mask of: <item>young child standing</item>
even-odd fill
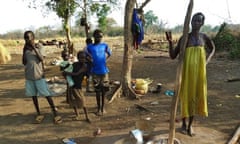
[[[40,96],[44,96],[48,102],[52,110],[54,118],[54,123],[58,124],[62,122],[62,118],[58,115],[57,110],[54,103],[52,98],[52,94],[49,89],[45,79],[44,76],[44,65],[43,60],[44,62],[43,56],[40,51],[40,45],[36,44],[35,41],[35,36],[33,32],[31,31],[25,31],[24,36],[25,44],[23,50],[22,62],[25,68],[25,80],[26,78],[25,85],[25,92],[26,96],[32,97],[33,103],[35,107],[37,114],[35,118],[35,123],[40,123],[44,120],[44,115],[42,115],[40,111],[38,99]]]
[[[102,30],[96,29],[93,34],[94,39],[94,43],[87,46],[87,54],[91,60],[92,61],[91,74],[93,78],[93,81],[96,95],[97,107],[97,113],[95,113],[99,116],[103,115],[106,112],[104,108],[105,102],[105,96],[107,91],[109,91],[109,68],[107,67],[107,63],[108,57],[109,59],[112,54],[112,52],[107,43],[102,42],[103,34]]]
[[[89,119],[87,110],[86,106],[86,102],[84,94],[82,90],[82,82],[87,71],[87,66],[85,62],[86,58],[85,53],[84,51],[79,51],[77,55],[77,57],[78,61],[73,63],[72,65],[73,67],[73,71],[71,72],[63,72],[63,75],[70,76],[72,77],[74,84],[72,87],[69,87],[70,91],[69,98],[68,96],[69,104],[72,108],[73,107],[74,110],[76,115],[75,120],[80,120],[79,110],[77,109],[82,108],[83,108],[85,115],[86,121],[90,123],[91,123],[90,119]]]

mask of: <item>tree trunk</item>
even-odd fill
[[[132,24],[132,17],[133,13],[134,5],[136,2],[136,0],[127,0],[125,7],[125,11],[124,28],[124,54],[123,58],[122,75],[122,83],[123,95],[125,96],[129,96],[132,94],[131,85],[131,73],[132,69],[133,51],[133,39],[131,30]]]
[[[133,37],[131,29],[132,27],[132,18],[134,6],[136,4],[136,0],[127,0],[125,7],[125,11],[124,28],[124,54],[123,58],[122,75],[122,91],[124,96],[126,96],[136,98],[138,97],[136,93],[134,91],[131,86],[131,80],[132,78],[131,73],[132,69],[133,53]],[[142,8],[147,5],[147,3],[151,1],[152,0],[146,0],[140,8],[140,9],[144,9]]]
[[[84,27],[85,29],[85,33],[87,39],[89,36],[89,28],[87,14],[87,0],[84,0],[84,5],[83,12],[85,19],[86,22]]]
[[[69,22],[69,17],[64,19],[64,23],[63,26],[64,24],[64,29],[66,33],[67,43],[68,50],[69,54],[73,54],[73,44],[71,38],[71,32]]]

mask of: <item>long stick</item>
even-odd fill
[[[175,120],[176,118],[177,106],[179,98],[179,92],[181,85],[182,78],[181,76],[182,74],[183,62],[185,50],[188,38],[189,28],[190,21],[193,7],[193,0],[190,0],[187,11],[185,18],[183,32],[182,40],[180,43],[180,50],[178,66],[177,71],[176,77],[175,90],[175,95],[172,100],[171,114],[170,119],[170,128],[168,144],[172,144],[174,143],[175,133]]]
[[[235,132],[232,138],[227,144],[237,144],[237,142],[240,138],[240,125],[237,130]]]

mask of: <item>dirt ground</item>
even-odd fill
[[[155,49],[150,49],[146,48],[142,51],[134,54],[132,74],[132,78],[149,78],[154,81],[148,86],[155,88],[158,83],[162,83],[162,89],[160,93],[148,93],[137,100],[130,99],[122,96],[114,100],[111,104],[107,104],[106,108],[107,114],[100,117],[95,115],[96,107],[96,103],[94,93],[86,93],[87,105],[92,123],[90,124],[84,121],[83,111],[81,111],[82,120],[78,121],[73,121],[74,112],[65,102],[65,95],[54,96],[54,100],[63,119],[63,123],[58,125],[54,124],[52,114],[47,102],[44,98],[40,98],[40,106],[45,118],[41,124],[33,124],[35,113],[31,98],[25,97],[23,67],[21,64],[21,54],[11,50],[12,56],[12,61],[4,65],[0,65],[0,126],[0,144],[61,144],[63,138],[72,138],[77,144],[108,144],[121,143],[122,140],[129,137],[129,131],[134,130],[136,122],[147,118],[154,128],[153,135],[157,137],[166,137],[169,132],[169,121],[172,97],[164,94],[165,90],[173,90],[175,81],[177,60],[171,60],[166,52]],[[179,130],[181,124],[180,119],[179,112],[177,113],[176,126],[176,137],[183,144],[225,144],[232,138],[233,134],[240,123],[240,115],[239,111],[240,105],[240,98],[236,95],[240,93],[240,81],[232,82],[226,82],[230,78],[240,78],[240,64],[239,60],[228,60],[225,54],[217,53],[207,67],[208,79],[208,97],[209,115],[207,118],[197,117],[194,126],[196,137],[191,137],[181,134]],[[113,48],[113,56],[109,59],[110,75],[111,80],[120,80],[123,49]],[[54,47],[50,47],[52,52],[46,57],[47,61],[47,78],[51,78],[55,76],[60,77],[60,73],[57,66],[51,65],[48,63],[55,58],[60,56],[60,50]],[[93,135],[97,128],[101,129],[101,134],[96,136]],[[148,110],[139,109],[136,104],[143,106]]]

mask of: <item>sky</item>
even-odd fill
[[[32,30],[44,26],[58,27],[61,26],[61,20],[53,13],[45,16],[41,13],[40,9],[31,9],[27,7],[27,3],[22,0],[3,0],[0,6],[0,16],[1,20],[0,27],[0,35],[11,31],[18,30],[26,30],[30,29]],[[194,0],[193,13],[198,12],[202,12],[205,16],[205,24],[209,24],[213,26],[219,25],[225,22],[236,24],[240,24],[240,15],[239,17],[240,10],[239,6],[240,4],[240,0]],[[165,23],[167,23],[166,27],[171,28],[178,25],[182,25],[184,21],[189,0],[151,0],[144,8],[144,12],[152,10],[154,15],[158,16],[158,19]],[[111,17],[115,19],[119,25],[123,25],[124,21],[124,17],[125,1],[127,0],[122,0],[122,7],[120,10],[112,12],[109,17]],[[146,0],[137,0],[138,3],[141,3]]]

